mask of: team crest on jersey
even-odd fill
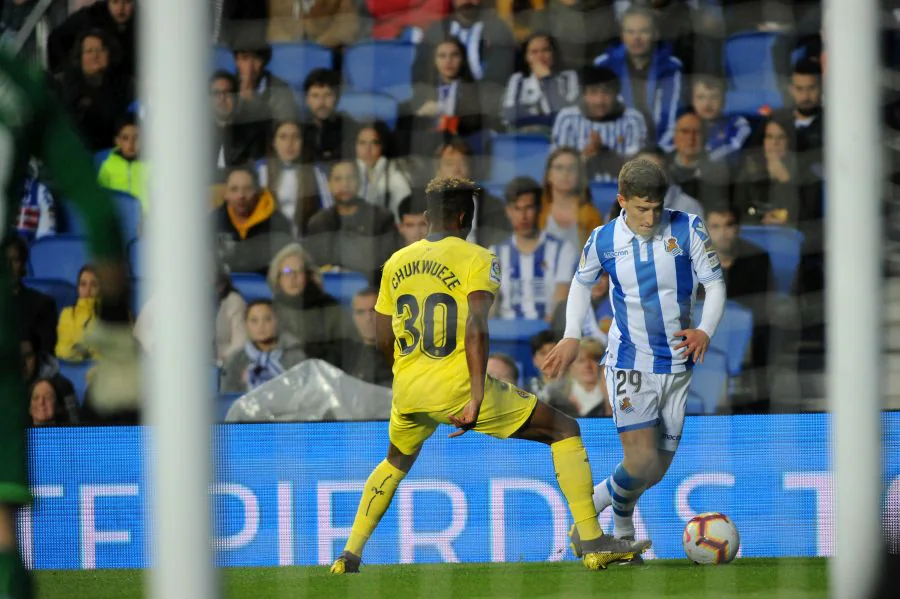
[[[491,263],[490,274],[489,276],[492,281],[498,284],[502,283],[501,282],[501,268],[499,260],[495,256]]]
[[[628,414],[634,411],[634,407],[630,401],[628,397],[624,397],[619,400],[619,408],[621,412]]]
[[[585,266],[587,257],[587,250],[586,250],[582,252],[582,253],[578,268],[578,270],[583,270]]]
[[[670,237],[665,240],[665,251],[675,256],[680,256],[684,254],[683,250],[680,247],[676,238],[674,237]]]

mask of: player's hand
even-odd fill
[[[545,359],[542,370],[547,380],[554,380],[566,372],[577,356],[580,344],[580,340],[573,338],[564,338],[550,351]]]
[[[477,402],[473,399],[468,402],[461,412],[457,415],[449,415],[450,423],[458,429],[448,435],[451,439],[462,435],[469,430],[475,427],[480,410],[481,402]]]
[[[703,330],[697,329],[686,329],[675,332],[675,337],[684,337],[683,341],[673,348],[677,350],[682,348],[686,348],[686,355],[691,355],[695,364],[702,364],[710,342],[709,336]]]

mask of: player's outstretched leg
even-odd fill
[[[587,455],[580,434],[580,429],[576,421],[539,401],[531,418],[524,428],[516,433],[514,437],[542,442],[550,445],[558,483],[567,501],[583,546],[583,563],[590,569],[604,569],[609,563],[632,559],[650,546],[649,541],[629,542],[605,536],[599,526],[592,498],[592,476]]]
[[[406,455],[391,444],[387,459],[378,464],[367,479],[349,537],[343,552],[333,563],[330,570],[332,574],[358,573],[363,548],[389,506],[397,488],[412,466],[418,454]]]

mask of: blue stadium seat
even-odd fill
[[[265,277],[259,274],[253,273],[232,273],[230,276],[232,284],[247,303],[259,299],[272,299],[272,292],[268,285]]]
[[[341,95],[337,108],[351,115],[355,120],[364,122],[376,119],[383,121],[393,130],[396,126],[398,114],[398,102],[390,96],[378,93],[354,92],[346,92]]]
[[[699,364],[694,367],[687,403],[687,412],[691,414],[715,414],[718,403],[720,398],[726,390],[728,378],[728,356],[717,350],[712,348],[706,352],[703,364]]]
[[[390,40],[359,42],[345,50],[343,69],[346,82],[350,91],[363,92],[380,92],[391,96],[399,102],[408,101],[412,96],[412,87],[411,72],[417,46],[412,44]]]
[[[353,295],[358,291],[368,286],[370,282],[361,274],[353,272],[324,272],[322,275],[325,292],[341,302],[344,305],[350,305]]]
[[[749,32],[733,35],[726,40],[724,48],[724,66],[730,89],[741,90],[778,90],[778,83],[773,61],[772,49],[779,37],[778,33],[762,32]]]
[[[47,237],[37,240],[32,246],[30,251],[29,268],[30,275],[37,278],[69,281],[75,284],[78,272],[85,264],[89,263],[89,253],[84,239],[78,236],[65,234],[61,234],[51,237]]]
[[[548,322],[541,320],[529,320],[525,319],[513,320],[491,319],[489,325],[491,344],[490,353],[500,352],[510,355],[517,363],[523,380],[536,375],[537,372],[532,362],[530,340],[534,335],[548,328]]]
[[[524,134],[501,134],[495,136],[492,141],[490,181],[507,183],[514,178],[520,176],[529,176],[542,183],[546,160],[550,149],[550,142],[545,136]]]
[[[309,42],[283,42],[271,44],[272,58],[266,68],[273,74],[283,79],[295,90],[302,90],[305,79],[312,70],[319,68],[331,69],[333,65],[332,51],[320,45]]]
[[[505,192],[506,184],[499,182],[483,182],[478,184],[489,194],[496,197],[500,199],[505,202]]]
[[[94,154],[94,161],[95,167],[98,172],[103,163],[105,162],[114,148],[107,148],[99,151]]]
[[[142,207],[139,200],[127,193],[113,190],[106,190],[110,195],[117,206],[119,216],[122,227],[122,233],[127,243],[139,236],[143,214]],[[87,233],[81,221],[81,216],[74,208],[70,202],[62,202],[60,210],[63,214],[67,233],[83,236]]]
[[[26,277],[23,281],[23,285],[41,292],[52,297],[55,301],[57,306],[57,317],[64,307],[75,305],[77,298],[77,289],[74,283],[66,280],[36,278]]]
[[[129,243],[127,248],[128,260],[131,276],[134,278],[141,278],[144,272],[143,268],[142,243],[139,239],[134,239]]]
[[[758,115],[763,107],[767,107],[773,109],[777,109],[783,107],[783,100],[782,96],[779,92],[771,90],[759,89],[761,90],[730,90],[726,92],[725,98],[724,113],[731,115]]]
[[[229,394],[222,394],[218,396],[218,401],[216,402],[217,414],[217,422],[224,422],[229,409],[234,402],[243,395],[239,393],[233,393]]]
[[[800,261],[802,245],[804,241],[804,236],[800,231],[786,227],[761,225],[763,226],[742,226],[740,230],[740,236],[744,239],[760,246],[768,252],[770,257],[777,291],[786,294],[790,294]]]
[[[130,278],[132,295],[131,300],[131,308],[133,317],[136,318],[143,309],[148,299],[146,293],[151,292],[150,289],[145,288],[145,283],[143,279],[135,278]]]
[[[70,362],[59,359],[60,374],[72,382],[79,404],[83,406],[85,398],[85,393],[87,386],[86,376],[89,369],[93,366],[93,362],[89,361],[81,362]]]
[[[618,186],[616,182],[598,182],[594,181],[589,184],[592,202],[599,212],[605,221],[609,214],[612,207],[616,202],[616,198],[618,191]]]
[[[728,301],[722,318],[710,342],[710,348],[725,355],[727,359],[727,371],[732,376],[736,376],[741,373],[745,357],[749,348],[753,329],[753,319],[751,311],[734,301]],[[694,307],[693,320],[695,325],[699,322],[703,306],[703,302],[697,302]]]
[[[236,68],[232,51],[228,48],[223,46],[213,46],[213,64],[214,70],[223,70],[235,73]]]

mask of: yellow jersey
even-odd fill
[[[430,237],[395,252],[385,264],[375,311],[392,317],[392,327],[395,335],[393,396],[394,408],[401,413],[456,411],[470,400],[470,378],[465,352],[465,330],[468,313],[468,295],[479,290],[497,294],[501,277],[499,260],[486,249],[453,236]]]

